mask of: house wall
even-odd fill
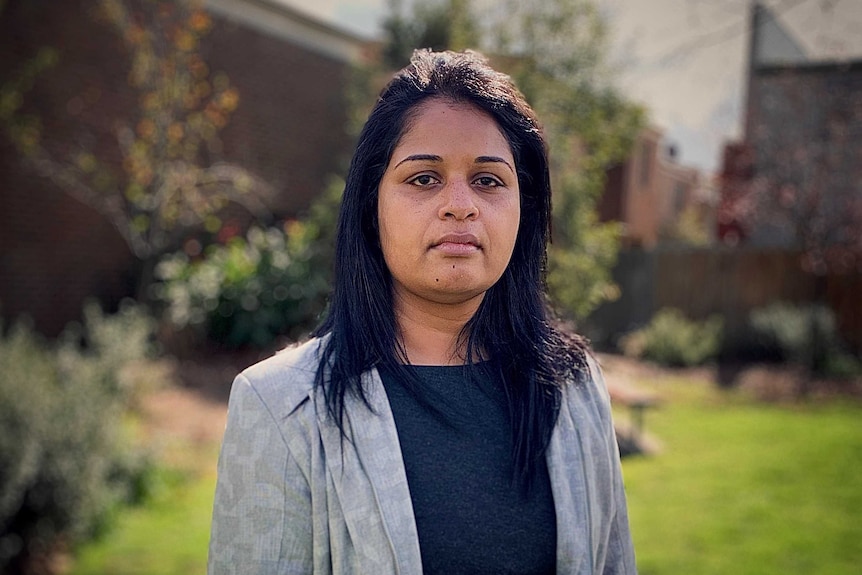
[[[7,322],[27,314],[42,332],[55,335],[69,319],[77,318],[85,297],[102,298],[109,306],[134,289],[134,258],[108,221],[23,165],[20,154],[0,135],[0,310]],[[110,154],[113,118],[134,104],[134,97],[125,82],[121,60],[104,56],[118,53],[110,33],[91,19],[86,3],[10,0],[0,18],[0,83],[17,75],[23,65],[44,46],[58,50],[59,63],[39,77],[32,90],[25,95],[25,111],[38,117],[55,154],[64,154],[79,141]],[[77,129],[83,124],[90,127],[86,130]]]
[[[696,195],[700,184],[700,175],[697,169],[680,165],[671,160],[659,161],[657,186],[661,192],[658,198],[658,230],[659,238],[670,233],[684,211],[695,204],[698,199]]]
[[[305,207],[323,189],[330,175],[345,173],[351,143],[346,131],[347,119],[345,94],[350,63],[299,47],[274,35],[254,30],[235,20],[216,19],[214,27],[201,50],[213,70],[223,70],[240,91],[240,105],[221,135],[225,158],[259,175],[276,188],[278,195],[271,207],[279,215],[293,215]]]
[[[626,172],[623,220],[625,224],[625,240],[628,245],[651,247],[657,245],[660,219],[661,190],[659,173],[660,133],[654,130],[645,130],[637,140],[629,163],[631,168]]]
[[[856,63],[754,68],[750,79],[746,137],[746,143],[753,153],[753,177],[749,186],[757,209],[765,215],[749,231],[751,241],[756,245],[792,246],[813,241],[820,244],[846,242],[862,222],[858,212],[862,207],[862,87],[862,60]],[[862,242],[855,246],[862,253]]]
[[[647,128],[637,137],[630,156],[622,163],[607,170],[605,188],[597,206],[600,221],[618,221],[624,224],[624,246],[652,249],[660,243],[665,232],[672,227],[686,208],[698,201],[697,193],[700,182],[699,170],[678,164],[671,158],[666,158],[661,142],[662,134],[657,129]]]
[[[292,217],[325,187],[329,175],[341,173],[351,144],[345,131],[346,109],[343,95],[350,64],[336,53],[312,49],[307,43],[291,43],[285,36],[252,27],[245,21],[216,13],[213,29],[202,45],[202,54],[213,72],[224,71],[240,93],[240,105],[221,134],[223,160],[240,165],[270,183],[277,193],[269,206],[276,216]],[[7,322],[26,313],[40,331],[53,336],[70,320],[78,317],[84,299],[95,296],[109,306],[134,293],[139,265],[119,235],[102,216],[27,169],[17,152],[0,136],[0,311]],[[118,36],[93,18],[91,1],[8,0],[0,19],[0,79],[11,78],[42,46],[56,47],[60,57],[58,65],[40,76],[25,99],[26,112],[37,114],[44,125],[45,140],[58,154],[77,145],[94,146],[107,161],[119,162],[112,144],[114,119],[126,117],[137,101],[126,81],[128,62]],[[318,24],[314,31],[318,42],[330,35],[337,46],[354,45],[358,51],[362,42]]]

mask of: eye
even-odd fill
[[[429,174],[420,174],[413,177],[407,181],[410,184],[421,187],[425,187],[433,185],[436,183],[439,183],[439,180],[433,176]]]
[[[481,187],[488,188],[492,188],[502,186],[503,184],[500,180],[495,177],[488,175],[483,175],[474,179],[474,184]]]

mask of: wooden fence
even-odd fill
[[[652,251],[630,250],[622,251],[613,276],[621,291],[621,298],[600,306],[585,323],[584,329],[597,345],[613,344],[620,335],[647,324],[655,312],[666,307],[679,308],[690,318],[701,319],[717,313],[723,318],[727,337],[741,341],[747,332],[748,316],[752,310],[780,301],[804,304],[819,300],[830,306],[835,313],[840,335],[858,352],[862,352],[862,274],[816,276],[802,271],[799,253],[785,250],[707,248],[661,248]]]

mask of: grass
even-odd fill
[[[827,403],[776,406],[751,403],[737,392],[724,392],[710,386],[683,381],[665,381],[651,387],[667,398],[667,404],[648,419],[648,429],[664,443],[664,451],[655,457],[625,460],[624,465],[633,535],[641,575],[688,573],[708,574],[858,574],[862,557],[862,522],[858,521],[862,502],[862,426],[858,425],[862,405],[838,400]]]
[[[106,533],[76,549],[71,567],[64,575],[185,575],[205,573],[213,496],[215,488],[218,445],[212,440],[191,439],[184,434],[162,430],[158,433],[147,432],[140,416],[132,416],[126,423],[131,434],[155,444],[160,457],[147,488],[149,492],[144,504],[122,510],[113,518]],[[178,409],[188,409],[188,405],[180,405]]]
[[[808,574],[841,575],[858,573],[862,559],[862,424],[862,403],[838,400],[779,405],[756,403],[737,391],[723,391],[712,385],[673,376],[638,383],[656,391],[664,400],[663,406],[647,415],[647,430],[662,442],[664,450],[655,456],[626,459],[623,464],[640,575],[710,574]],[[197,458],[198,473],[168,472],[165,487],[147,505],[125,512],[106,536],[79,549],[70,575],[182,575],[204,572],[214,481],[215,447],[210,454],[189,454]]]
[[[185,575],[205,573],[212,503],[215,486],[215,473],[194,476],[184,472],[167,469],[161,472],[163,484],[145,505],[126,511],[116,522],[113,529],[105,536],[78,549],[70,575]]]

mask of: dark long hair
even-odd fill
[[[475,358],[486,358],[498,366],[505,381],[514,443],[513,460],[517,477],[528,481],[545,452],[559,410],[562,386],[585,373],[585,347],[580,339],[556,328],[545,294],[546,248],[550,233],[551,193],[546,145],[536,116],[509,77],[492,69],[478,53],[416,51],[409,65],[396,74],[380,95],[360,135],[348,174],[337,226],[334,283],[328,316],[313,335],[329,335],[322,349],[316,382],[323,388],[329,413],[343,430],[344,394],[353,393],[369,405],[359,375],[376,366],[384,366],[404,375],[406,355],[399,341],[397,324],[392,302],[392,279],[379,244],[377,217],[378,187],[394,150],[420,104],[432,98],[473,105],[491,116],[507,140],[514,157],[521,197],[520,224],[512,257],[501,278],[486,293],[478,309],[462,330],[468,365]]]

